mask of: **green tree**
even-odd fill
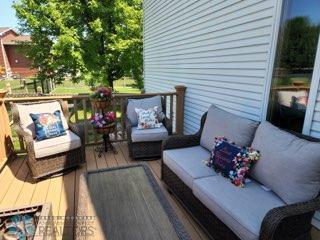
[[[320,26],[312,23],[308,17],[296,17],[287,21],[284,26],[283,39],[282,44],[281,63],[281,67],[292,69],[307,69],[313,68],[316,52],[320,29]]]
[[[142,75],[142,0],[21,0],[17,0],[13,5],[20,23],[20,31],[31,34],[32,42],[27,49],[27,56],[33,61],[33,67],[39,69],[39,78],[52,80],[59,83],[67,76],[76,81],[89,75],[89,81],[92,85],[102,83],[113,87],[113,81],[125,75],[134,77],[139,87],[143,88]]]

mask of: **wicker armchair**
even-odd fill
[[[129,151],[129,156],[134,159],[149,159],[160,158],[161,156],[162,140],[160,141],[136,142],[132,141],[132,135],[131,137],[133,127],[131,122],[129,118],[126,116],[125,122],[126,128],[127,140]],[[166,117],[165,117],[163,121],[162,122],[163,126],[167,129],[169,135],[173,134],[172,133],[172,125],[170,120]],[[166,109],[165,101],[163,97],[161,97],[161,101],[163,112],[166,116]],[[124,108],[125,112],[127,112],[128,100],[128,98],[125,102]],[[146,98],[148,97],[142,97],[140,96],[136,98],[139,99]]]
[[[65,152],[60,152],[60,153],[42,157],[36,157],[36,152],[35,147],[36,141],[31,133],[22,127],[18,105],[29,106],[34,106],[36,111],[36,107],[41,104],[53,103],[57,101],[42,101],[18,104],[13,103],[11,107],[12,111],[13,119],[13,126],[19,137],[23,139],[25,143],[27,151],[27,163],[31,172],[33,178],[37,179],[52,175],[62,174],[64,170],[72,168],[81,164],[85,163],[85,146],[84,131],[83,126],[77,125],[70,122],[69,120],[68,105],[61,100],[57,102],[60,104],[64,116],[67,120],[67,124],[71,132],[80,138],[81,146]],[[59,143],[59,137],[54,139]]]
[[[320,210],[320,193],[317,197],[309,201],[274,208],[269,211],[264,218],[261,226],[259,240],[294,240],[311,239],[311,222],[315,211]],[[222,240],[227,239],[239,239],[239,237],[217,217],[196,197],[194,195],[192,190],[162,161],[161,177],[166,184],[170,192],[174,194],[188,210],[191,214],[212,239]],[[181,136],[173,136],[163,142],[163,150],[165,150],[190,147],[199,145],[202,132],[207,114],[206,112],[202,117],[200,130],[195,135]],[[295,134],[299,137],[310,141],[314,141],[318,142],[320,140],[300,134]]]

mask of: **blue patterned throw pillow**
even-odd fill
[[[60,110],[58,110],[53,113],[45,113],[35,114],[31,113],[30,116],[32,119],[35,125],[36,139],[40,141],[43,140],[50,138],[59,137],[57,136],[65,135],[66,133],[62,123],[61,114]]]
[[[245,182],[246,175],[255,162],[260,158],[260,153],[250,147],[241,147],[237,146],[233,143],[228,142],[226,138],[222,137],[216,137],[210,160],[206,162],[206,165],[213,168],[216,172],[220,173],[223,177],[229,178],[234,185],[243,187]]]

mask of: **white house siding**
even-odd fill
[[[144,0],[144,75],[146,92],[155,92],[172,91],[175,85],[187,85],[185,104],[185,124],[184,129],[185,133],[192,133],[198,130],[201,114],[206,111],[210,104],[214,104],[236,114],[255,120],[262,120],[268,72],[270,61],[271,44],[274,36],[277,11],[277,0],[166,0]]]
[[[320,85],[319,83],[318,95],[317,93],[317,98],[314,111],[313,120],[311,124],[310,135],[317,138],[320,138]],[[313,220],[313,225],[319,229],[320,231],[320,211],[316,212],[315,217]]]
[[[310,134],[314,137],[320,138],[320,84],[319,86],[318,93],[316,102],[315,107],[313,118],[313,121],[311,125],[311,130]]]

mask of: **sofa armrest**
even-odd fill
[[[86,152],[85,154],[86,144],[85,132],[84,127],[86,127],[82,124],[77,123],[79,124],[71,123],[69,120],[68,125],[70,130],[78,136],[80,137],[81,143],[81,161],[79,162],[84,163],[86,162]]]
[[[69,122],[68,123],[69,129],[74,133],[80,137],[82,145],[84,146],[85,145],[85,141],[84,126],[83,124],[76,124]]]
[[[26,145],[27,152],[29,157],[29,160],[35,160],[34,140],[32,135],[25,131],[23,129],[19,124],[13,124],[13,127],[17,134],[19,136],[23,139]]]
[[[198,132],[197,134],[181,136],[171,136],[163,142],[162,147],[162,151],[166,150],[180,148],[184,148],[189,147],[196,146],[200,144],[200,135]]]
[[[285,239],[297,239],[302,236],[310,234],[311,226],[311,221],[315,211],[320,210],[320,195],[318,197],[309,201],[300,203],[292,204],[272,209],[267,213],[263,220],[260,231],[260,240]]]
[[[172,125],[171,120],[166,117],[165,117],[163,121],[162,122],[164,126],[165,126],[167,130],[169,135],[172,135]]]
[[[205,121],[206,121],[207,113],[204,113],[202,117],[201,118],[200,124],[200,128],[198,132],[192,135],[176,136],[171,136],[166,140],[163,142],[162,147],[162,151],[171,149],[180,148],[184,148],[189,147],[196,146],[200,145],[200,142],[201,136]]]
[[[126,132],[128,141],[131,142],[131,140],[132,126],[131,122],[127,116],[125,119]]]

